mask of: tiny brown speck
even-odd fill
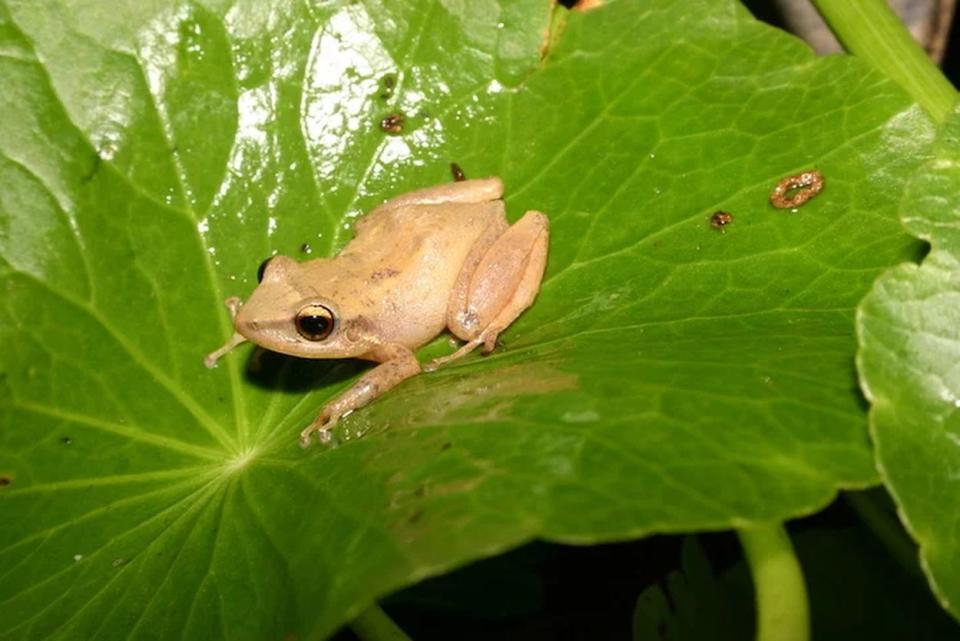
[[[308,243],[303,243],[300,248],[300,251],[303,253],[308,254],[312,253],[312,248],[310,244]]]
[[[391,268],[386,268],[377,271],[371,274],[370,281],[377,281],[381,280],[385,278],[390,278],[394,277],[400,273],[398,270]]]
[[[717,211],[711,216],[710,221],[711,226],[715,229],[721,230],[726,226],[732,222],[733,218],[732,214],[724,211]]]
[[[800,206],[818,194],[824,187],[824,178],[819,170],[808,170],[795,175],[786,177],[780,180],[770,195],[770,202],[774,207],[784,209],[792,209]]]
[[[441,451],[445,451],[451,448],[452,447],[452,443],[448,442],[446,443],[444,443],[441,447]]]
[[[61,443],[67,445],[71,445],[72,443],[72,438],[68,436],[65,436],[60,439]]]
[[[0,477],[0,486],[6,486],[10,485],[12,481],[11,477],[4,475]]]
[[[450,163],[450,168],[453,179],[455,182],[459,182],[467,180],[466,176],[460,166],[456,163]]]
[[[394,113],[383,118],[380,123],[380,128],[384,131],[391,134],[401,134],[403,131],[403,127],[405,119],[403,115],[398,113]]]

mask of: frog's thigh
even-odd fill
[[[538,293],[546,262],[549,232],[548,218],[540,212],[530,211],[500,236],[485,253],[470,276],[465,301],[448,319],[451,331],[462,339],[472,341],[481,337],[487,349],[491,349],[497,334],[508,326],[531,304]]]
[[[509,227],[506,219],[501,212],[498,216],[493,217],[490,223],[472,247],[458,274],[447,305],[447,325],[456,335],[465,340],[469,339],[457,331],[458,321],[465,315],[472,278],[485,255]]]

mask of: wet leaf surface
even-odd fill
[[[725,528],[816,511],[840,488],[876,482],[854,370],[854,308],[878,272],[919,252],[895,216],[904,178],[918,164],[931,129],[916,107],[888,81],[845,57],[816,60],[802,44],[752,20],[738,4],[724,0],[629,2],[570,16],[546,2],[398,3],[205,2],[100,4],[9,0],[0,5],[0,278],[0,471],[8,480],[0,494],[0,540],[0,621],[4,638],[322,638],[389,590],[536,537],[586,543],[666,532]],[[318,408],[364,366],[232,354],[212,373],[201,358],[229,335],[225,296],[250,294],[260,261],[275,251],[301,258],[328,254],[349,241],[353,219],[390,195],[449,180],[452,161],[470,177],[501,175],[511,218],[536,207],[552,220],[551,260],[538,303],[505,334],[502,349],[409,381],[341,424],[339,448],[301,451],[295,436]],[[772,209],[768,195],[780,179],[813,167],[824,173],[826,188],[796,212]],[[401,113],[402,132],[383,131],[382,121]],[[718,231],[709,222],[722,209],[733,219]],[[449,350],[442,337],[422,355]]]

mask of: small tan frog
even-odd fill
[[[261,264],[259,285],[245,304],[235,297],[227,298],[236,332],[226,344],[206,357],[206,367],[213,367],[220,357],[246,340],[272,351],[304,358],[360,358],[380,363],[340,396],[327,403],[316,418],[300,435],[301,446],[308,447],[315,432],[321,442],[329,442],[331,429],[343,415],[364,406],[405,379],[422,371],[413,351],[432,340],[446,328],[466,343],[451,355],[433,360],[422,368],[429,371],[465,355],[482,344],[485,352],[493,350],[498,335],[531,305],[539,290],[547,258],[549,225],[545,214],[531,210],[512,226],[506,221],[502,181],[497,177],[444,184],[392,198],[356,222],[354,239],[336,256],[299,263],[285,256],[276,256]]]

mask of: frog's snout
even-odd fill
[[[234,328],[236,332],[242,335],[249,340],[251,340],[251,336],[260,330],[260,324],[256,321],[248,318],[244,318],[241,313],[239,314],[234,320]]]

